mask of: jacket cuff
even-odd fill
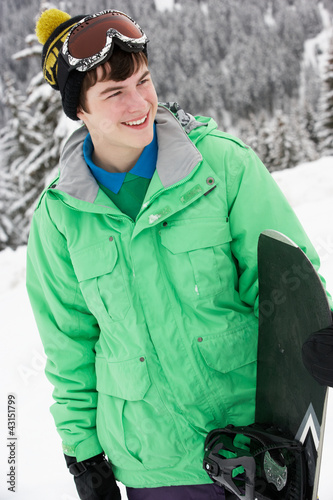
[[[94,456],[98,455],[103,452],[103,450],[98,440],[97,435],[94,435],[89,438],[73,445],[64,443],[62,445],[63,451],[65,455],[72,456],[76,458],[77,462],[81,462],[82,461],[90,458]]]

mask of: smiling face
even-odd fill
[[[107,80],[103,79],[103,71],[101,67],[97,67],[97,82],[85,92],[85,106],[78,108],[77,116],[84,122],[90,133],[94,147],[93,159],[97,166],[112,172],[127,172],[134,166],[142,151],[153,139],[153,125],[157,110],[157,95],[146,63],[140,65],[130,77],[121,81]]]

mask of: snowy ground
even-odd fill
[[[0,352],[1,387],[0,392],[0,499],[31,500],[75,500],[77,497],[72,479],[67,472],[62,454],[60,440],[56,432],[48,408],[52,403],[50,386],[43,373],[45,361],[43,351],[30,309],[25,288],[25,246],[15,252],[7,250],[0,253],[0,314],[3,347]],[[322,274],[326,277],[329,290],[333,291],[333,228],[332,224],[333,202],[333,157],[302,165],[289,171],[278,172],[274,176],[297,213],[322,258]],[[333,461],[330,451],[333,447],[333,396],[330,398],[320,488],[320,500],[332,500],[333,496],[330,477]],[[17,422],[15,447],[16,461],[16,493],[8,492],[7,475],[11,469],[8,460],[10,452],[7,428],[7,402],[8,394],[15,394],[17,411],[16,416]]]

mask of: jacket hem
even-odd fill
[[[111,464],[116,480],[120,482],[127,487],[138,488],[153,488],[157,487],[191,485],[210,484],[213,482],[205,471],[196,469],[196,471],[194,464],[192,472],[188,463],[177,466],[172,469],[168,468],[151,470],[130,470],[117,467],[113,464]]]

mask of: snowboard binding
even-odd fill
[[[225,428],[213,430],[208,435],[205,442],[205,451],[203,467],[213,481],[225,487],[226,491],[232,492],[234,499],[247,500],[307,500],[306,491],[306,465],[304,448],[300,442],[284,438],[277,429],[267,428],[262,425],[254,424],[250,426],[236,427],[230,425]]]

